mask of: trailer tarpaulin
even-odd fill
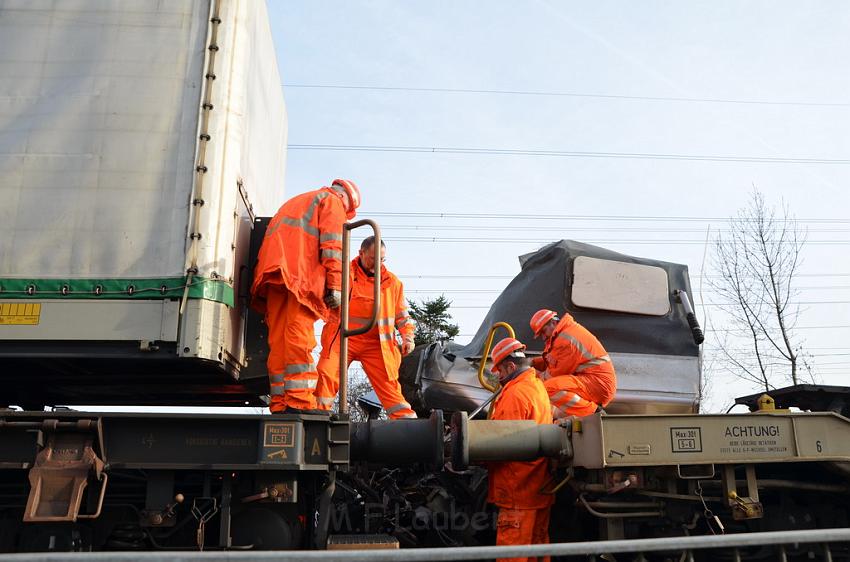
[[[496,322],[507,322],[515,329],[517,338],[526,343],[531,354],[543,352],[543,341],[533,337],[528,321],[538,309],[547,308],[559,313],[567,311],[599,338],[611,356],[618,375],[618,393],[609,411],[691,411],[696,408],[700,374],[699,347],[693,340],[683,309],[674,296],[676,288],[690,293],[687,266],[678,264],[630,256],[580,242],[562,240],[520,257],[521,270],[494,302],[472,340],[466,346],[433,344],[405,359],[402,375],[407,392],[424,408],[473,409],[491,394],[480,386],[476,373],[489,328]],[[661,312],[642,314],[577,306],[576,264],[588,259],[617,268],[632,264],[638,268],[659,272],[665,284],[655,286],[637,285],[633,293],[627,292],[628,283],[614,284],[610,296],[599,292],[600,307],[625,296],[625,302],[645,300],[645,293],[661,291],[661,299],[667,299]],[[604,278],[578,279],[583,294],[595,283],[608,291]]]
[[[0,151],[0,280],[5,298],[27,298],[22,289],[34,283],[42,299],[66,286],[78,299],[88,296],[94,284],[106,289],[117,279],[123,289],[131,279],[141,288],[150,279],[158,292],[137,295],[157,299],[159,287],[184,278],[192,260],[188,255],[195,212],[199,213],[197,277],[226,284],[233,279],[234,212],[240,199],[239,183],[256,209],[272,213],[282,201],[286,139],[286,115],[264,2],[169,0],[62,2],[0,0]],[[197,193],[196,174],[203,113],[202,105],[212,41],[211,6],[218,10],[219,18],[207,135],[203,193]],[[220,299],[221,288],[190,295]]]

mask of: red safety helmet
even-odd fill
[[[361,198],[359,189],[353,181],[344,179],[335,179],[331,185],[342,187],[348,196],[349,202],[349,207],[347,210],[347,217],[349,220],[355,217],[356,213],[356,209],[360,206]]]
[[[534,334],[535,338],[539,337],[544,327],[552,320],[556,318],[556,312],[548,309],[541,309],[533,315],[530,321],[530,326]]]
[[[526,346],[516,339],[508,337],[501,340],[495,345],[491,352],[492,362],[494,368],[504,360],[510,356],[519,357],[526,357],[523,352],[526,348]]]

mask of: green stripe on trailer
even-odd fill
[[[108,279],[17,279],[0,278],[0,299],[27,299],[32,300],[55,299],[165,299],[182,298],[187,284],[187,277],[170,277],[166,278]],[[188,298],[211,300],[223,303],[231,307],[234,306],[234,288],[223,280],[193,277],[189,287]]]

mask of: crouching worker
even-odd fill
[[[593,414],[599,406],[605,407],[614,398],[617,384],[615,371],[609,355],[597,338],[566,312],[560,320],[553,310],[541,309],[530,319],[530,326],[536,338],[546,338],[543,356],[534,360],[534,366],[541,371],[541,377],[552,404],[552,416],[557,419],[571,415],[584,416]]]
[[[498,462],[488,463],[489,475],[489,501],[499,507],[496,545],[544,544],[549,542],[548,527],[553,496],[539,493],[550,478],[549,458],[540,458],[533,461],[521,462]],[[552,424],[552,419],[549,398],[529,359],[524,354],[525,345],[513,338],[505,338],[495,345],[492,352],[492,371],[498,376],[502,389],[492,405],[491,420],[533,420],[539,424]],[[535,558],[512,558],[511,561],[538,560]],[[539,559],[549,562],[549,557]]]
[[[402,393],[398,377],[402,354],[409,354],[414,348],[414,324],[408,312],[402,282],[383,265],[386,248],[382,241],[380,252],[376,252],[374,236],[370,236],[363,241],[358,255],[350,264],[351,288],[349,310],[349,328],[357,328],[368,324],[373,307],[373,284],[378,270],[380,287],[380,308],[376,325],[367,333],[351,337],[348,341],[348,362],[359,360],[368,378],[388,416],[392,419],[417,417]],[[316,392],[317,408],[330,411],[339,389],[340,322],[337,308],[323,328],[321,339],[322,349],[318,364],[319,379]],[[397,330],[403,340],[401,352],[395,336]]]

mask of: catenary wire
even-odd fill
[[[668,216],[654,215],[580,215],[559,214],[479,213],[466,212],[462,213],[450,212],[440,212],[377,211],[366,213],[372,217],[421,217],[442,218],[484,219],[527,220],[531,221],[550,220],[591,221],[625,221],[680,222],[706,222],[727,221],[731,217],[701,217],[681,215],[672,215]],[[819,223],[850,223],[850,218],[839,219],[835,218],[776,218],[774,222]],[[366,211],[360,210],[361,215]]]
[[[532,90],[498,89],[481,89],[391,86],[357,85],[325,84],[283,84],[283,88],[308,89],[326,89],[395,92],[411,92],[434,93],[506,95],[521,96],[588,98],[620,100],[649,101],[756,105],[777,106],[827,107],[850,107],[850,103],[838,102],[814,102],[736,99],[703,97],[649,96],[554,91]]]
[[[511,227],[519,231],[564,232],[625,232],[648,233],[705,233],[705,228],[659,228],[637,227],[590,227],[553,225],[549,226],[515,225]],[[381,224],[382,231],[408,230],[419,231],[425,230],[456,231],[492,231],[503,232],[507,229],[501,225],[497,226],[475,225],[447,225],[443,224],[423,225],[409,225]],[[806,233],[848,233],[850,229],[844,228],[806,228]],[[715,234],[726,234],[734,231],[728,228],[714,229]]]
[[[395,236],[386,238],[387,242],[432,242],[477,243],[523,244],[549,244],[554,242],[550,239],[515,238],[454,237],[433,236]],[[658,239],[583,239],[582,242],[594,244],[624,244],[647,245],[705,245],[705,240],[688,239],[682,240]],[[804,245],[845,245],[850,244],[850,239],[846,240],[806,240]],[[796,242],[790,241],[782,244],[792,245]]]
[[[503,149],[487,147],[453,147],[419,146],[356,145],[306,144],[289,144],[288,150],[339,151],[374,152],[417,153],[477,155],[524,156],[627,159],[727,162],[782,164],[814,164],[845,165],[850,164],[850,159],[787,157],[734,156],[689,154],[576,151],[533,149]]]
[[[517,275],[496,275],[482,274],[458,275],[436,274],[396,274],[401,278],[446,279],[512,279]],[[801,273],[795,274],[795,277],[850,277],[850,273],[825,273]],[[723,276],[717,275],[711,275],[709,274],[703,275],[696,274],[689,277],[694,278],[720,278]]]

